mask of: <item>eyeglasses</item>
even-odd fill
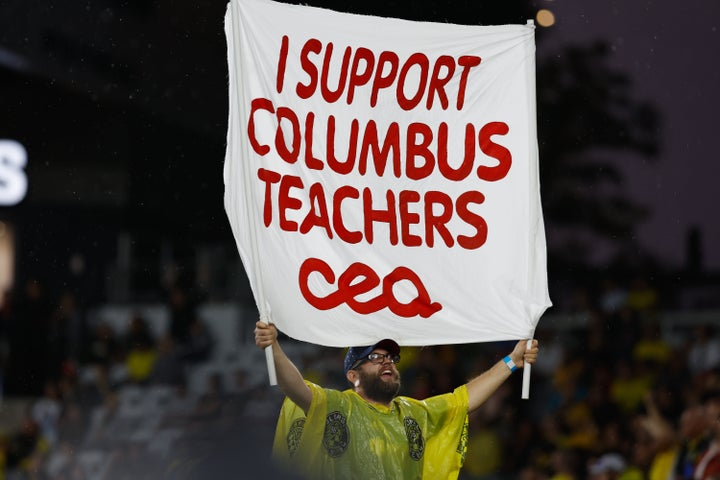
[[[400,355],[396,354],[394,355],[390,354],[386,354],[374,352],[370,354],[364,359],[360,359],[353,365],[352,369],[356,368],[366,361],[368,361],[374,364],[382,364],[387,360],[394,364],[398,364],[400,361]]]

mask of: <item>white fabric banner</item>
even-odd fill
[[[228,45],[230,109],[224,174],[226,211],[261,314],[269,314],[280,330],[296,339],[328,346],[366,345],[388,336],[404,346],[480,342],[529,338],[550,302],[547,289],[546,248],[539,192],[535,107],[534,25],[464,26],[345,14],[311,7],[287,5],[266,0],[230,0],[225,22]]]

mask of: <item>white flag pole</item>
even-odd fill
[[[531,143],[534,142],[534,150],[536,158],[538,153],[537,140],[537,128],[536,124],[537,112],[536,96],[535,47],[534,39],[532,46],[529,52],[529,56],[532,60],[531,64],[532,68],[528,69],[528,88],[531,94],[532,101],[528,103],[528,111],[531,121]],[[531,365],[527,363],[524,362],[521,399],[529,399]],[[534,330],[527,342],[526,349],[531,348],[534,334]],[[533,19],[527,19],[527,27],[535,28]]]
[[[530,380],[531,368],[531,364],[524,362],[523,363],[522,393],[521,398],[524,399],[529,399]],[[531,348],[532,344],[532,338],[527,341],[526,349]]]
[[[255,282],[254,294],[260,315],[260,321],[266,324],[270,324],[270,307],[264,296],[262,278],[258,264],[260,260],[257,244],[256,225],[252,212],[247,212],[248,224],[248,228],[250,231],[251,253],[254,258],[253,265],[257,266],[254,268]],[[242,91],[238,84],[238,79],[236,75],[235,54],[240,51],[237,44],[238,40],[237,36],[240,32],[238,23],[239,15],[235,1],[229,1],[229,9],[232,22],[230,28],[231,37],[228,41],[232,40],[232,55],[228,57],[229,77],[235,81],[234,89],[236,94]],[[277,385],[277,379],[272,346],[269,346],[264,349],[268,371],[269,381],[271,386]],[[249,175],[243,175],[246,185],[246,191],[252,191],[247,184]],[[234,100],[235,105],[230,105],[230,108],[238,109],[236,96],[231,96]],[[236,112],[235,117],[240,120],[240,114]]]
[[[273,354],[273,350],[272,345],[270,345],[264,349],[268,371],[269,381],[271,386],[277,385],[277,378],[276,371]],[[265,301],[265,316],[261,316],[260,321],[267,325],[270,323],[271,316],[270,315],[270,305]]]

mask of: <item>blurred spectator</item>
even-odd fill
[[[48,448],[48,444],[41,436],[37,424],[29,414],[23,417],[21,430],[10,437],[6,448],[5,466],[9,476],[15,473],[27,471],[33,455],[37,453],[47,452]]]
[[[704,401],[706,419],[711,435],[710,443],[703,453],[701,453],[693,475],[695,480],[715,480],[720,479],[720,389],[708,392]]]
[[[226,389],[232,393],[227,398],[222,408],[222,412],[223,416],[236,420],[240,418],[245,412],[249,398],[257,387],[252,385],[249,380],[248,370],[239,368],[233,372],[231,385]]]
[[[678,448],[674,431],[668,421],[661,415],[654,398],[652,394],[647,393],[644,400],[646,415],[638,417],[639,427],[643,429],[648,436],[649,455],[652,457],[650,463],[647,476],[649,480],[665,480],[670,478]]]
[[[181,359],[181,354],[176,347],[174,340],[168,333],[159,341],[157,355],[153,364],[149,377],[149,383],[157,385],[165,385],[177,387],[185,384],[185,372],[184,365]]]
[[[642,331],[640,339],[637,341],[633,349],[633,356],[636,361],[641,362],[650,362],[658,365],[662,365],[667,363],[671,354],[671,347],[662,337],[658,322],[654,320],[645,320],[642,325]]]
[[[206,391],[199,397],[194,414],[198,417],[208,419],[213,419],[220,415],[222,411],[222,407],[226,399],[224,389],[222,377],[219,373],[210,373],[207,378]]]
[[[520,480],[546,480],[549,478],[542,469],[534,465],[529,466],[521,467],[518,478]]]
[[[84,351],[81,356],[82,362],[86,364],[95,365],[100,365],[108,367],[120,357],[120,344],[112,327],[106,322],[99,322],[95,327],[86,343]]]
[[[637,312],[644,314],[651,314],[657,311],[659,298],[656,289],[652,287],[644,276],[638,275],[633,280],[627,295],[626,303],[628,307]]]
[[[710,438],[708,433],[704,406],[701,404],[696,404],[687,407],[680,417],[678,435],[680,443],[669,480],[692,480],[694,472],[695,466],[698,462],[698,458],[707,448],[710,442]]]
[[[603,282],[602,289],[599,300],[599,305],[602,311],[607,314],[613,314],[621,310],[627,303],[627,298],[628,294],[626,290],[620,287],[616,281],[610,278],[606,278]]]
[[[588,469],[589,478],[592,480],[620,480],[624,471],[626,470],[626,463],[623,457],[616,453],[608,453],[603,455],[595,461],[591,463]]]
[[[566,352],[566,358],[564,362],[560,364],[553,377],[552,382],[554,389],[553,395],[549,400],[550,403],[549,408],[553,412],[566,406],[584,399],[587,393],[586,387],[584,381],[586,374],[586,365],[585,360],[581,352],[574,350]]]
[[[69,358],[75,361],[79,360],[86,334],[85,329],[85,320],[78,306],[77,296],[72,292],[66,289],[60,296],[60,300],[53,316],[54,324],[59,328],[57,338],[61,339],[64,344],[62,351],[64,358]]]
[[[124,343],[126,352],[125,365],[129,379],[134,382],[141,383],[147,381],[150,375],[157,357],[157,352],[154,340],[150,332],[148,324],[142,316],[136,313],[132,317],[130,321],[129,329],[126,335]]]
[[[615,313],[608,316],[607,330],[612,336],[612,340],[608,346],[612,352],[612,358],[617,359],[624,359],[631,361],[634,347],[640,337],[642,325],[642,315],[628,306],[625,306]]]
[[[614,333],[610,328],[610,322],[607,316],[599,311],[596,310],[588,313],[588,325],[583,335],[584,338],[582,342],[583,358],[588,365],[602,365],[610,358],[616,358],[614,354],[615,344],[610,338]]]
[[[188,335],[184,341],[178,345],[179,354],[183,361],[194,364],[208,360],[211,356],[213,345],[213,339],[204,322],[199,318],[195,317],[189,328]]]
[[[51,315],[47,335],[46,357],[48,365],[49,378],[57,380],[60,376],[62,365],[69,360],[78,361],[81,350],[84,332],[84,320],[77,306],[75,295],[69,291],[64,291],[61,295],[57,306]]]
[[[553,473],[549,480],[575,480],[583,477],[579,471],[579,461],[577,452],[565,449],[558,449],[551,454],[551,468]]]
[[[124,347],[125,351],[129,351],[134,348],[145,347],[151,347],[154,345],[155,341],[149,327],[149,325],[143,316],[139,313],[133,313],[129,321],[128,328],[124,338]]]
[[[95,364],[84,367],[83,377],[78,386],[76,392],[76,399],[79,404],[85,407],[91,408],[101,404],[106,394],[110,392],[111,386],[109,375],[109,366],[102,364]]]
[[[188,291],[188,290],[176,284],[171,290],[169,295],[170,323],[170,334],[177,344],[182,344],[186,342],[190,333],[191,326],[195,321],[197,317],[197,305],[195,300]]]
[[[694,328],[693,333],[692,341],[689,348],[687,366],[691,373],[695,375],[709,371],[720,366],[720,337],[716,335],[715,327],[711,325],[700,325]]]
[[[91,409],[83,410],[78,402],[70,401],[64,401],[62,405],[62,409],[58,424],[59,442],[62,444],[74,446],[79,445],[87,432],[88,422],[87,422]]]
[[[616,375],[611,384],[610,389],[610,395],[616,405],[618,405],[625,414],[633,414],[642,404],[645,396],[652,386],[652,378],[649,376],[638,371],[635,365],[627,361],[619,361],[616,367]]]
[[[44,395],[33,404],[31,412],[31,416],[40,429],[42,435],[51,447],[57,443],[59,433],[58,431],[60,418],[62,410],[58,388],[55,381],[48,381],[45,386]]]

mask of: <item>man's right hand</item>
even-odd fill
[[[305,384],[301,374],[294,364],[290,361],[281,348],[277,339],[278,335],[278,331],[274,324],[258,321],[254,330],[255,338],[255,344],[262,349],[272,345],[273,349],[273,357],[277,373],[278,384],[285,394],[307,414],[312,400],[312,392],[309,386]]]
[[[256,321],[256,327],[254,331],[255,337],[255,343],[259,348],[263,349],[269,346],[274,344],[277,340],[278,332],[276,327],[272,323],[268,324],[262,321]]]

